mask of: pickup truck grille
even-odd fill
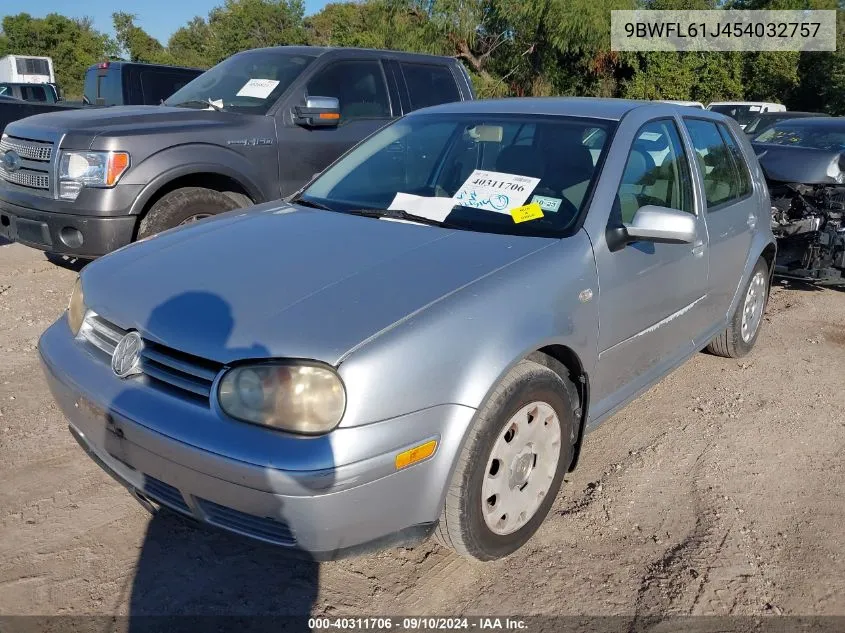
[[[22,169],[13,172],[9,172],[0,165],[0,177],[9,182],[26,187],[38,189],[49,190],[50,186],[50,178],[48,173],[26,169]]]
[[[7,136],[0,141],[0,153],[4,154],[10,151],[15,152],[21,159],[19,168],[13,171],[7,169],[5,165],[0,161],[0,178],[10,183],[25,187],[49,192],[51,188],[51,174],[53,167],[54,147],[52,143]]]
[[[141,358],[141,366],[143,377],[150,385],[193,400],[199,401],[208,406],[212,385],[217,375],[222,368],[221,364],[195,357],[161,345],[145,340]],[[97,353],[104,361],[110,363],[111,357],[118,343],[127,332],[98,315],[89,311],[78,336]]]
[[[40,142],[10,137],[0,140],[0,152],[5,152],[9,150],[13,150],[23,158],[35,161],[48,162],[51,160],[53,152],[53,145],[49,143]]]

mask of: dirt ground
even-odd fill
[[[542,529],[525,548],[507,560],[487,564],[470,563],[430,543],[332,563],[292,560],[279,550],[218,533],[197,530],[169,516],[152,517],[78,448],[50,397],[37,360],[37,337],[65,308],[75,273],[48,262],[43,254],[19,245],[0,245],[0,614],[308,614],[322,615],[657,614],[845,614],[845,291],[775,287],[756,350],[739,362],[700,354],[587,437],[580,465],[567,481]]]

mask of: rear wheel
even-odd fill
[[[769,269],[765,259],[759,258],[745,287],[743,296],[738,303],[727,328],[709,343],[707,350],[715,355],[731,358],[738,358],[744,356],[750,352],[756,342],[768,297],[769,287]]]
[[[549,511],[572,459],[576,427],[570,388],[559,374],[545,366],[530,360],[522,360],[503,380],[479,412],[458,461],[435,536],[439,542],[465,556],[485,561],[504,557],[519,549],[539,528]]]
[[[198,221],[214,215],[235,209],[240,206],[229,196],[220,192],[199,187],[185,187],[169,192],[156,201],[141,221],[138,232],[138,240],[168,229]]]

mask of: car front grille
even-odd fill
[[[47,192],[51,192],[51,174],[54,167],[53,159],[55,154],[53,143],[9,136],[0,139],[0,153],[15,152],[21,159],[19,168],[12,171],[0,164],[0,178],[12,184]]]
[[[49,162],[53,154],[53,145],[50,143],[40,142],[12,137],[6,137],[0,141],[0,152],[5,152],[11,150],[15,152],[25,159],[42,162]]]
[[[8,182],[26,187],[45,190],[50,190],[50,178],[49,173],[26,169],[22,169],[12,172],[8,171],[0,165],[0,177]]]
[[[202,402],[207,406],[209,402],[212,385],[217,375],[222,368],[221,364],[203,359],[145,340],[140,365],[144,377],[153,385]],[[128,332],[89,310],[78,336],[103,356],[105,361],[109,363],[117,344]]]

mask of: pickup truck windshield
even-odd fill
[[[474,231],[548,237],[563,237],[575,230],[578,217],[589,199],[614,123],[584,118],[529,115],[432,114],[411,116],[389,126],[358,146],[312,183],[297,200],[306,205],[340,212],[359,213],[390,209],[441,221],[445,226]]]
[[[258,50],[237,54],[223,61],[187,84],[165,101],[165,105],[198,108],[213,107],[205,104],[213,103],[216,109],[264,115],[281,95],[315,58],[311,56],[290,54],[264,50]]]

